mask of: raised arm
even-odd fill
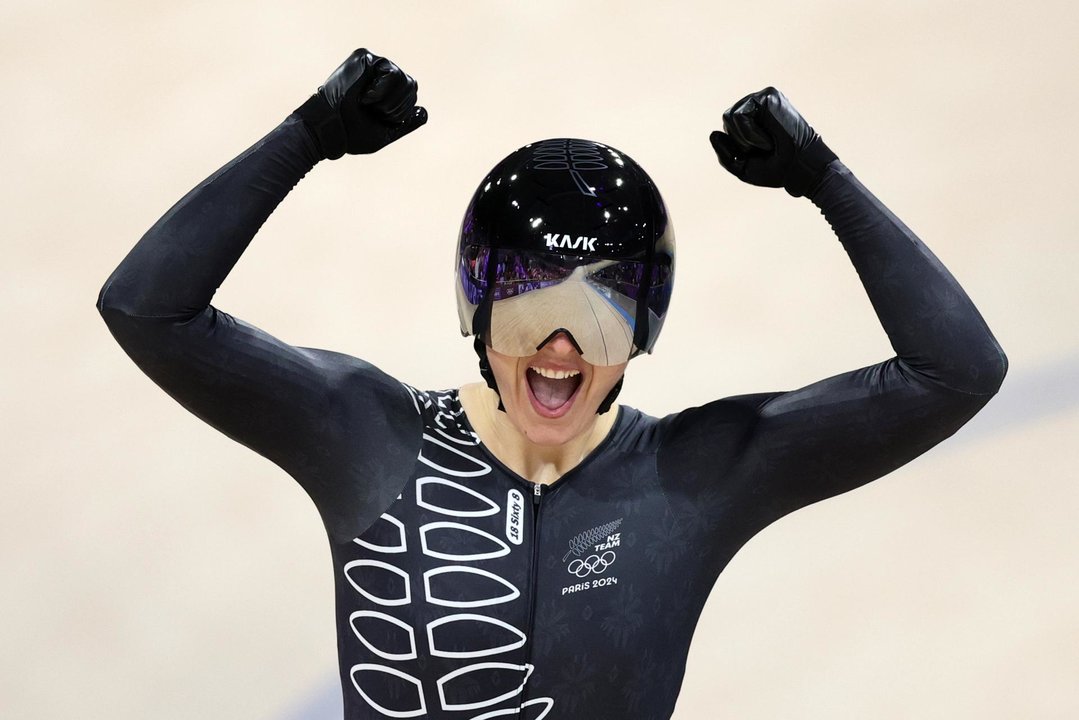
[[[693,442],[721,447],[731,462],[722,469],[739,486],[730,490],[758,498],[766,522],[805,505],[861,485],[894,470],[950,436],[988,402],[1000,386],[1007,369],[1006,357],[969,297],[926,245],[851,174],[778,90],[770,88],[740,100],[724,116],[725,133],[713,133],[712,143],[724,167],[744,181],[763,186],[785,187],[792,196],[808,195],[828,220],[850,258],[897,356],[885,361],[825,379],[798,390],[730,398],[686,412],[676,422],[672,437],[683,449]]]
[[[335,527],[375,519],[397,492],[420,440],[415,411],[404,387],[369,364],[340,353],[294,347],[210,305],[212,297],[266,219],[302,177],[321,159],[373,152],[425,123],[426,111],[416,107],[416,83],[389,61],[359,49],[331,75],[323,87],[272,131],[185,195],[145,234],[105,282],[96,304],[114,337],[132,359],[156,384],[198,417],[279,465],[301,482]],[[365,458],[357,447],[379,447]]]

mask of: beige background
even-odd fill
[[[650,171],[667,198],[679,236],[678,289],[658,352],[631,366],[623,400],[656,415],[729,394],[787,389],[893,354],[841,246],[810,203],[737,183],[718,166],[706,139],[729,103],[770,83],[782,89],[862,180],[924,239],[969,291],[1006,350],[1013,368],[999,397],[945,445],[874,484],[785,518],[753,539],[719,579],[699,626],[675,718],[1079,718],[1079,496],[1075,469],[1079,430],[1079,333],[1076,328],[1076,54],[1079,11],[1069,2],[748,3],[510,2],[22,2],[0,7],[3,246],[3,501],[0,528],[0,712],[6,718],[320,718],[336,670],[330,564],[322,527],[308,499],[282,471],[191,417],[145,378],[115,344],[93,308],[98,288],[134,242],[179,196],[272,128],[359,45],[391,57],[417,78],[431,123],[378,155],[319,165],[275,213],[216,297],[215,304],[293,343],[361,355],[409,384],[437,389],[477,378],[471,344],[458,336],[450,277],[454,238],[469,195],[493,162],[526,141],[566,134],[598,139],[626,151]]]

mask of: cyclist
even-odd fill
[[[696,621],[718,575],[747,539],[784,514],[886,475],[953,434],[996,394],[1007,368],[1006,357],[964,290],[919,238],[862,185],[779,91],[769,87],[735,102],[710,140],[722,167],[742,181],[807,198],[821,210],[849,256],[897,355],[795,390],[738,394],[659,418],[614,402],[631,358],[654,349],[674,283],[674,236],[666,208],[655,184],[631,157],[603,143],[566,137],[531,143],[509,155],[482,181],[462,221],[455,278],[462,331],[473,336],[484,381],[440,391],[414,389],[361,360],[331,351],[293,346],[210,305],[212,297],[259,228],[296,183],[319,161],[375,152],[426,123],[414,79],[390,61],[361,48],[351,55],[295,113],[184,196],[140,240],[102,287],[96,304],[117,341],[151,379],[195,415],[282,467],[310,493],[328,530],[335,572],[340,668],[346,718],[670,718],[677,698]]]

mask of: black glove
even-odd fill
[[[726,133],[714,130],[709,138],[721,165],[739,179],[750,184],[769,187],[783,187],[794,197],[805,195],[811,197],[823,176],[827,165],[837,157],[782,93],[772,86],[746,96],[723,113],[723,126]]]
[[[344,154],[366,154],[375,152],[426,123],[427,111],[416,104],[418,86],[415,80],[390,61],[361,48],[352,53],[329,77],[312,97],[296,110],[312,133],[324,158],[338,159]]]

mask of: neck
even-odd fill
[[[537,445],[521,433],[504,412],[498,410],[499,399],[497,394],[483,383],[464,385],[459,390],[460,401],[470,423],[482,442],[495,457],[514,472],[533,482],[550,484],[576,466],[607,437],[617,417],[617,406],[602,415],[598,415],[586,430],[561,445]]]

